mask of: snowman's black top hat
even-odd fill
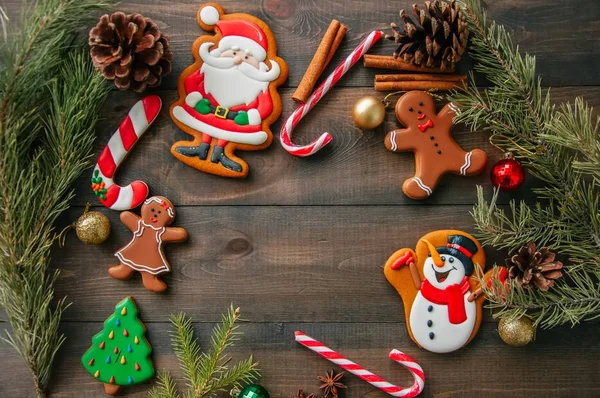
[[[478,248],[474,241],[467,237],[462,235],[449,235],[447,246],[437,247],[436,250],[440,255],[444,254],[451,255],[459,259],[463,264],[465,268],[465,272],[467,276],[470,276],[474,270],[474,265],[471,259],[477,252]]]

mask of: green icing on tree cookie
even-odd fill
[[[154,368],[150,357],[152,349],[145,336],[146,328],[138,317],[138,310],[132,297],[127,297],[116,306],[115,313],[105,321],[103,330],[92,338],[92,345],[82,357],[82,362],[87,371],[98,380],[105,383],[120,386],[134,385],[147,381],[154,375]]]

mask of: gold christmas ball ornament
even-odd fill
[[[97,245],[102,243],[110,236],[111,225],[110,220],[102,213],[95,211],[88,211],[87,208],[83,215],[79,217],[75,224],[75,229],[78,237],[84,244]]]
[[[499,334],[502,340],[507,344],[516,347],[521,347],[526,345],[533,341],[535,338],[536,329],[533,322],[530,318],[524,316],[515,320],[501,319],[498,325]]]
[[[352,109],[352,116],[355,124],[361,128],[367,130],[375,128],[381,124],[384,120],[386,111],[383,102],[378,98],[371,96],[363,96],[356,101]]]

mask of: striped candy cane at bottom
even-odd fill
[[[305,104],[300,105],[287,120],[283,126],[280,133],[280,141],[285,150],[294,156],[303,157],[309,156],[317,152],[323,147],[333,140],[332,136],[328,133],[322,134],[319,138],[308,145],[302,146],[293,144],[291,140],[291,135],[293,130],[301,120],[340,79],[382,36],[384,32],[378,31],[373,31],[365,38],[345,60],[336,67],[336,68],[308,99]]]
[[[148,195],[149,191],[147,184],[142,181],[135,181],[126,186],[118,186],[113,180],[116,170],[139,139],[156,119],[162,107],[161,98],[155,95],[149,95],[136,103],[122,122],[117,130],[112,136],[99,157],[92,176],[92,188],[102,204],[113,210],[128,210],[136,207],[142,203]]]
[[[415,397],[421,393],[424,387],[425,379],[423,369],[411,358],[407,355],[395,349],[390,352],[389,357],[409,370],[413,376],[415,381],[411,387],[406,388],[402,388],[392,384],[339,354],[321,343],[300,331],[295,331],[295,340],[302,345],[319,354],[333,363],[338,365],[348,372],[353,374],[388,394],[395,397],[403,397],[410,398]]]

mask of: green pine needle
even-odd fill
[[[53,226],[59,215],[65,211],[73,195],[72,184],[88,166],[99,109],[108,94],[108,88],[92,66],[84,44],[79,39],[78,32],[95,19],[94,11],[108,7],[109,3],[95,0],[23,0],[23,17],[18,25],[13,23],[17,18],[0,10],[0,25],[4,34],[0,36],[0,149],[0,244],[3,254],[0,258],[0,305],[6,312],[13,331],[5,337],[26,362],[32,374],[37,396],[43,397],[50,378],[53,359],[65,338],[57,330],[63,312],[68,306],[63,299],[54,304],[54,285],[59,271],[48,272],[50,249],[56,238]]]
[[[563,324],[576,324],[582,320],[600,317],[600,210],[597,184],[600,177],[600,118],[593,117],[593,110],[580,98],[575,99],[574,105],[564,104],[556,110],[551,101],[549,90],[542,90],[541,80],[536,73],[535,57],[526,54],[522,55],[512,41],[512,35],[501,25],[488,21],[479,0],[466,0],[464,10],[474,35],[471,41],[470,52],[476,63],[475,70],[483,74],[492,83],[491,87],[482,90],[477,87],[473,78],[470,87],[464,91],[452,93],[451,100],[463,106],[455,122],[463,122],[473,130],[483,129],[491,133],[490,141],[522,162],[531,174],[546,184],[542,187],[532,189],[540,203],[533,205],[511,201],[507,209],[496,205],[498,191],[489,202],[484,198],[482,188],[478,187],[478,202],[472,212],[481,243],[512,252],[531,241],[536,242],[538,246],[548,246],[569,260],[565,268],[566,275],[548,292],[526,289],[511,284],[508,295],[497,289],[487,289],[492,307],[500,310],[494,315],[505,317],[531,316],[539,326],[550,328]]]
[[[230,366],[231,358],[224,354],[226,349],[234,345],[240,338],[243,333],[239,332],[236,323],[239,319],[239,310],[231,306],[223,316],[222,322],[214,327],[211,342],[211,349],[203,354],[194,335],[192,320],[183,313],[172,315],[170,319],[173,326],[171,334],[172,345],[179,362],[188,388],[183,397],[188,398],[214,397],[216,393],[239,388],[246,384],[250,384],[259,377],[258,363],[253,361],[252,356]],[[158,385],[150,393],[149,398],[172,398],[179,397],[174,381],[168,374],[163,373],[159,375]]]

